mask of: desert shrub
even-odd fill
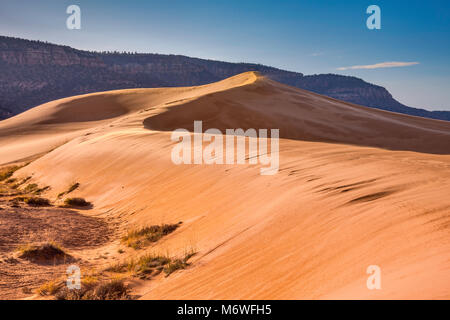
[[[50,281],[43,284],[37,289],[37,293],[42,296],[54,295],[55,294],[61,289],[62,285],[63,284],[59,281],[53,280],[54,281]]]
[[[67,206],[86,207],[91,205],[91,203],[86,201],[85,199],[81,198],[68,198],[66,200],[65,198],[64,204]]]
[[[140,277],[144,277],[148,276],[152,274],[159,274],[163,269],[163,267],[171,262],[170,258],[162,256],[156,256],[148,255],[140,258],[134,267],[134,271],[136,275]]]
[[[156,275],[164,271],[167,277],[168,276],[177,270],[184,269],[189,266],[188,260],[196,253],[190,252],[185,255],[183,259],[173,259],[166,256],[154,255],[150,254],[142,256],[137,260],[132,259],[127,262],[114,264],[106,269],[105,271],[120,273],[130,272],[133,275],[142,278],[146,278],[151,275]]]
[[[76,184],[71,185],[68,190],[63,192],[59,193],[57,197],[60,198],[63,196],[72,192],[79,188],[80,184],[78,183],[74,183]]]
[[[10,166],[12,167],[8,167],[0,169],[0,181],[3,181],[10,178],[14,173],[16,171],[22,167],[16,166]]]
[[[22,190],[26,193],[32,193],[38,190],[38,185],[34,183],[33,184],[29,184]]]
[[[101,300],[115,300],[124,298],[127,294],[127,288],[122,280],[111,280],[113,281],[105,282],[101,283],[95,287],[94,292],[94,298]]]
[[[50,186],[46,186],[46,187],[36,189],[33,193],[36,195],[40,195],[41,193],[46,191],[50,189]]]
[[[188,263],[183,259],[175,259],[169,263],[164,267],[164,271],[166,274],[166,276],[168,276],[172,273],[176,271],[181,269],[185,269],[188,265]]]
[[[85,286],[92,287],[98,284],[99,282],[99,281],[98,277],[91,275],[87,275],[89,276],[83,276],[81,280],[81,284]]]
[[[149,254],[143,256],[136,260],[133,259],[123,263],[118,263],[108,267],[105,271],[113,272],[118,273],[124,273],[128,272],[135,276],[142,278],[146,278],[151,275],[157,275],[163,270],[164,266],[170,263],[171,259],[168,257],[156,255]]]
[[[23,196],[19,196],[17,197],[16,197],[10,200],[10,202],[15,202],[13,203],[21,202],[25,202],[25,201],[28,197]]]
[[[76,183],[74,184],[70,187],[66,193],[67,194],[71,193],[72,192],[77,189],[80,185],[79,183]]]
[[[30,244],[23,246],[19,247],[19,251],[20,253],[19,258],[25,259],[34,262],[54,262],[62,260],[71,260],[71,256],[65,253],[62,248],[57,245],[53,243],[47,243],[40,245],[34,245]]]
[[[25,203],[31,206],[49,206],[50,204],[49,200],[44,198],[34,197],[26,197],[24,200]]]
[[[30,176],[28,177],[27,177],[22,180],[11,186],[11,188],[16,189],[20,186],[24,184],[30,180],[31,178],[31,176]]]
[[[100,282],[93,284],[92,283],[87,285],[82,283],[82,286],[80,290],[73,289],[72,291],[67,288],[60,290],[55,294],[55,298],[59,300],[120,300],[129,299],[128,290],[127,286],[124,284],[123,280],[115,279],[117,280],[106,281]]]
[[[163,237],[169,234],[177,229],[181,223],[176,224],[169,224],[155,225],[138,229],[131,230],[122,238],[122,242],[126,243],[126,245],[135,249],[138,249],[145,245],[149,243],[156,242]]]
[[[183,259],[179,259],[171,260],[164,268],[164,272],[166,273],[166,277],[170,275],[172,273],[178,270],[187,268],[187,267],[191,264],[187,261],[197,253],[193,251],[190,251],[186,253]]]

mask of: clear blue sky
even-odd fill
[[[110,50],[181,54],[190,56],[236,62],[255,62],[308,74],[325,73],[336,73],[356,76],[385,87],[401,102],[414,107],[420,107],[432,110],[450,110],[450,0],[391,0],[387,1],[373,0],[311,0],[281,1],[211,0],[207,1],[151,0],[128,0],[124,1],[104,0],[0,0],[0,34],[69,45],[75,48],[93,50]],[[72,4],[80,5],[82,14],[82,30],[67,30],[66,25],[66,7]],[[376,3],[381,9],[382,30],[368,30],[366,26],[366,7]],[[339,69],[344,67],[372,65],[392,61],[418,64],[400,67],[363,69]]]

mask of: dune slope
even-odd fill
[[[428,298],[450,298],[450,123],[401,115],[353,105],[273,82],[254,73],[245,73],[214,84],[197,87],[181,88],[124,90],[73,97],[48,103],[0,123],[0,163],[4,164],[43,155],[16,173],[17,177],[32,176],[35,183],[52,186],[47,196],[54,197],[75,180],[82,186],[73,194],[87,198],[102,215],[117,222],[122,228],[183,221],[183,225],[153,249],[177,255],[193,247],[197,253],[188,269],[170,276],[140,283],[135,289],[146,299],[215,299]],[[275,176],[259,175],[259,165],[174,165],[171,160],[171,131],[181,127],[192,130],[193,120],[203,120],[204,128],[217,128],[223,131],[228,128],[280,128],[280,170]],[[371,265],[380,266],[382,274],[382,290],[368,290],[366,268]]]

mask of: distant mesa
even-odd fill
[[[194,86],[212,83],[248,71],[257,71],[271,79],[278,82],[356,104],[406,114],[450,121],[450,111],[430,111],[409,107],[397,102],[385,88],[368,83],[358,78],[333,74],[326,74],[305,76],[301,73],[287,71],[258,64],[244,63],[232,63],[194,58],[177,55],[145,54],[110,52],[89,52],[43,42],[0,36],[0,67],[2,71],[0,75],[0,119],[7,118],[46,102],[75,95],[119,89],[165,87]],[[112,114],[120,113],[120,110],[113,110]]]

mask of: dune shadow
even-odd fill
[[[332,143],[379,148],[398,151],[411,151],[434,154],[450,154],[450,123],[391,113],[354,105],[329,98],[309,93],[302,93],[306,98],[299,102],[300,97],[295,97],[295,91],[289,92],[287,96],[277,92],[259,97],[254,91],[244,87],[211,94],[168,108],[165,112],[151,116],[143,120],[144,129],[169,132],[179,129],[185,129],[190,132],[194,132],[194,121],[202,121],[202,131],[210,129],[219,129],[224,135],[227,129],[269,129],[279,129],[279,138],[303,141]],[[273,99],[273,104],[268,103],[267,99]],[[262,105],[257,105],[260,97]]]

